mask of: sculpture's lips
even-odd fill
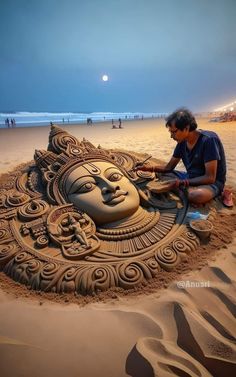
[[[129,193],[127,192],[121,192],[123,193],[118,193],[114,195],[105,201],[103,202],[106,204],[111,205],[115,205],[124,201],[126,196]]]

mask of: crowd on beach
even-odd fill
[[[122,122],[120,117],[118,120],[118,125],[115,124],[113,118],[112,121],[112,128],[115,129],[119,129],[124,128],[122,126]]]
[[[9,118],[6,118],[5,120],[5,124],[7,128],[12,128],[10,127],[14,128],[16,126],[16,122],[14,118],[11,118],[9,121]]]
[[[229,112],[222,113],[217,116],[218,117],[211,118],[211,120],[209,121],[216,122],[227,122],[236,121],[236,114],[235,110],[233,113],[233,111],[229,111]]]

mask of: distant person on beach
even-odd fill
[[[118,126],[120,128],[122,128],[122,122],[120,117],[118,120],[119,123]]]
[[[117,127],[115,124],[113,118],[112,120],[112,129],[116,129]]]
[[[170,137],[175,140],[177,144],[174,150],[173,155],[170,160],[166,165],[162,166],[157,165],[150,162],[136,168],[137,170],[148,171],[167,174],[171,172],[170,176],[175,179],[170,180],[169,187],[170,190],[181,187],[188,188],[188,196],[189,202],[199,205],[204,204],[208,202],[215,197],[219,196],[223,192],[226,179],[226,163],[224,149],[221,141],[217,134],[211,131],[201,130],[197,130],[197,123],[192,113],[188,110],[184,108],[180,108],[168,116],[166,120],[166,126],[170,133]],[[177,164],[182,160],[187,172],[182,172],[174,170]]]
[[[9,129],[10,127],[10,123],[9,118],[6,118],[5,123],[5,124]]]

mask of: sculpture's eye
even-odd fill
[[[119,181],[123,176],[122,174],[118,172],[116,172],[112,173],[109,177],[109,180],[113,182],[115,181]]]
[[[87,181],[89,182],[86,182],[80,185],[78,189],[77,188],[77,193],[82,193],[89,192],[93,190],[95,188],[96,184],[93,182]]]

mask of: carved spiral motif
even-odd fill
[[[0,262],[1,264],[1,260],[5,259],[8,255],[9,256],[15,252],[16,252],[17,248],[16,250],[16,245],[14,244],[8,244],[4,245],[0,245]]]
[[[152,276],[155,276],[158,271],[160,271],[160,266],[157,261],[156,259],[152,258],[151,258],[147,260],[146,263],[149,269],[151,270]]]
[[[59,265],[56,263],[51,263],[53,262],[45,264],[41,272],[41,278],[46,280],[50,280],[53,279],[54,275],[56,274],[59,269]]]
[[[36,199],[38,200],[33,200],[28,203],[27,203],[21,207],[18,211],[19,216],[21,220],[26,221],[32,220],[42,216],[44,214],[49,210],[49,206],[44,200]]]
[[[22,252],[15,256],[15,259],[14,259],[16,263],[20,263],[19,264],[24,262],[28,260],[27,259],[31,258],[30,257],[28,253],[26,252]]]
[[[70,280],[75,278],[77,271],[78,270],[74,267],[72,267],[68,269],[63,276],[63,279],[67,281],[71,281]]]
[[[84,153],[84,149],[83,148],[79,148],[78,146],[71,145],[70,150],[70,154],[74,155],[75,156],[79,156],[83,154]]]
[[[93,268],[90,270],[91,278],[91,284],[90,288],[93,290],[105,290],[109,288],[110,287],[115,285],[116,276],[114,268],[110,266],[99,266],[101,267]]]
[[[143,171],[137,171],[137,173],[136,173],[138,177],[146,179],[153,179],[155,177],[155,173],[151,172]]]
[[[172,244],[173,249],[177,252],[189,252],[190,250],[189,246],[184,239],[180,238],[178,238],[174,240]]]
[[[78,270],[76,268],[72,267],[71,267],[62,275],[61,276],[57,283],[56,287],[56,291],[59,292],[73,292],[77,289],[75,287],[75,283],[76,275]]]
[[[49,182],[54,179],[54,178],[56,174],[55,172],[51,171],[48,171],[44,172],[44,179],[48,182]]]
[[[47,245],[48,247],[49,239],[46,235],[41,235],[37,238],[36,243],[37,247],[42,248],[46,247]]]
[[[155,257],[156,259],[163,269],[167,270],[171,270],[178,262],[178,256],[176,252],[172,247],[168,246],[166,246],[160,249],[155,253]]]
[[[78,140],[74,137],[73,136],[68,134],[64,134],[62,133],[60,137],[60,134],[57,138],[53,138],[52,140],[52,144],[55,151],[59,153],[63,150],[66,150],[69,143],[70,144],[74,146],[77,146],[78,144]]]
[[[188,239],[190,240],[197,241],[199,244],[199,240],[197,236],[193,232],[189,231],[187,232],[185,233],[187,234],[185,234]]]
[[[42,265],[42,264],[39,260],[33,259],[28,262],[27,271],[29,274],[33,274],[37,273],[40,269]]]
[[[5,228],[0,228],[0,241],[1,241],[8,238],[10,236],[9,229]]]
[[[136,158],[131,155],[127,153],[122,153],[122,154],[118,152],[112,152],[114,159],[117,163],[119,165],[126,169],[128,171],[132,169],[135,165],[136,161]]]
[[[6,229],[7,225],[7,221],[1,219],[0,222],[0,228],[5,227]]]
[[[149,270],[145,264],[141,262],[132,262],[130,263],[125,263],[121,265],[118,266],[117,272],[120,286],[126,289],[131,288],[139,284],[147,278],[151,278],[152,276]]]
[[[6,201],[7,205],[15,207],[18,206],[20,206],[28,201],[31,198],[26,194],[15,190],[11,192],[7,195]]]

